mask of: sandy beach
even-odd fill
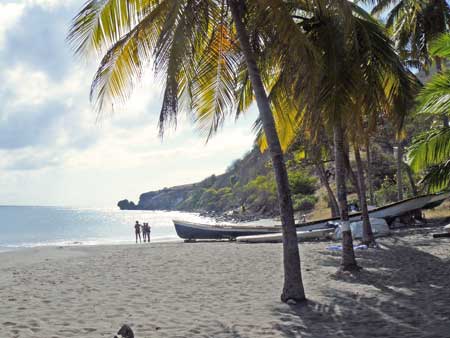
[[[265,244],[249,245],[233,243],[175,243],[125,246],[59,247],[37,248],[0,254],[0,315],[1,337],[10,338],[34,337],[51,338],[76,337],[112,337],[123,323],[127,323],[134,329],[136,338],[157,337],[362,337],[450,337],[450,268],[450,239],[432,239],[430,233],[438,231],[435,227],[397,231],[396,235],[378,240],[382,247],[378,250],[358,251],[357,258],[364,270],[356,276],[336,274],[340,254],[326,249],[330,242],[301,243],[302,267],[308,302],[304,305],[285,305],[279,299],[282,282],[281,256],[282,250],[281,244]]]

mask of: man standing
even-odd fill
[[[136,243],[138,243],[138,239],[139,237],[139,241],[142,242],[141,233],[141,226],[137,220],[134,227],[135,229]]]

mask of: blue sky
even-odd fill
[[[127,105],[97,121],[88,99],[90,82],[95,71],[96,59],[89,63],[73,56],[65,40],[70,20],[82,6],[84,0],[0,0],[0,204],[31,205],[52,205],[113,207],[119,199],[126,198],[136,200],[141,192],[174,185],[194,182],[212,174],[221,174],[233,160],[240,157],[251,148],[254,138],[250,128],[256,117],[255,109],[236,122],[232,120],[207,144],[188,117],[182,118],[176,131],[171,131],[162,142],[158,136],[157,121],[161,100],[161,89],[150,71]]]

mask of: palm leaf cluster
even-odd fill
[[[384,20],[387,28],[391,30],[392,36],[401,55],[407,64],[414,67],[428,69],[432,61],[429,44],[433,40],[443,33],[447,31],[450,21],[450,6],[446,0],[364,0],[362,1],[373,5],[372,14]]]
[[[445,125],[443,126],[435,126],[431,129],[415,137],[409,151],[408,157],[412,169],[418,172],[425,171],[423,181],[428,187],[430,191],[438,191],[447,188],[450,184],[450,128]],[[427,114],[430,118],[435,119],[444,115],[450,115],[450,73],[448,69],[443,72],[436,74],[432,78],[424,87],[417,99],[418,105],[418,113],[423,114]],[[444,34],[435,40],[431,45],[432,55],[437,55],[444,58],[450,57],[450,34]]]
[[[286,149],[296,137],[300,127],[311,132],[311,139],[316,139],[321,126],[330,127],[336,123],[336,119],[350,122],[352,128],[348,128],[353,138],[359,138],[370,130],[374,130],[380,119],[389,118],[394,120],[397,126],[401,126],[405,115],[413,103],[413,97],[419,86],[414,76],[404,67],[383,27],[362,9],[350,1],[314,1],[315,5],[305,6],[298,5],[293,14],[297,26],[302,30],[321,57],[320,64],[317,74],[319,85],[312,100],[303,93],[289,86],[290,77],[294,74],[298,76],[299,72],[294,72],[288,67],[282,68],[270,92],[271,101],[274,105],[275,116],[282,145]],[[267,148],[263,134],[259,141],[262,149]]]
[[[237,41],[227,1],[199,0],[176,1],[172,0],[157,1],[147,0],[90,0],[75,18],[68,39],[78,54],[84,54],[93,51],[104,54],[91,86],[91,98],[98,112],[113,108],[115,103],[124,103],[130,96],[135,86],[141,78],[146,67],[153,62],[153,67],[164,83],[163,102],[159,119],[160,132],[164,131],[166,125],[175,124],[179,111],[189,112],[209,136],[219,128],[227,116],[233,114],[237,116],[248,108],[254,99],[246,65]],[[296,64],[297,70],[313,69],[314,55],[306,40],[289,18],[289,12],[283,1],[259,1],[247,4],[254,7],[246,10],[254,15],[246,17],[252,46],[257,55],[259,64],[267,64],[270,49],[270,66],[263,66],[262,78],[265,85],[272,86],[277,69],[288,63],[291,58],[298,58],[302,61]],[[305,77],[294,80],[297,88],[306,89],[311,77]],[[269,20],[276,24],[268,24]]]

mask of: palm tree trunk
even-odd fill
[[[240,13],[241,3],[242,0],[229,0],[229,3],[241,49],[245,57],[250,79],[255,95],[260,117],[267,140],[275,174],[277,186],[281,220],[282,224],[283,242],[284,284],[281,299],[284,302],[291,300],[298,302],[306,300],[302,280],[299,250],[292,203],[289,186],[287,172],[273,116],[267,95],[261,79],[260,74],[253,51],[250,45],[248,34]]]
[[[366,147],[367,165],[367,176],[368,182],[370,205],[375,205],[374,192],[372,176],[372,161],[371,156],[370,141],[371,140],[367,139]]]
[[[347,200],[346,179],[345,157],[344,140],[343,130],[340,119],[333,127],[334,141],[335,163],[337,194],[340,213],[342,236],[342,250],[341,269],[345,271],[359,270],[359,268],[356,262],[353,246],[353,241],[349,221]]]
[[[347,149],[348,149],[346,146],[344,153],[344,163],[346,171],[347,176],[350,180],[355,191],[358,195],[359,196],[360,194],[358,180],[356,175],[351,166],[351,165],[348,152]]]
[[[375,244],[375,241],[370,221],[367,203],[366,190],[363,165],[361,158],[359,146],[354,143],[354,149],[355,157],[357,168],[357,173],[360,193],[359,196],[362,214],[363,230],[362,243],[371,246]]]
[[[316,170],[320,179],[321,183],[325,188],[327,190],[328,198],[331,209],[331,217],[338,217],[339,215],[339,207],[335,196],[333,190],[332,190],[328,180],[324,166],[322,162],[318,161],[315,165],[316,166]]]
[[[404,167],[405,167],[409,182],[410,182],[411,187],[413,194],[413,196],[417,196],[418,194],[417,187],[414,180],[413,173],[409,165],[408,164],[403,162]]]
[[[398,193],[397,191],[398,197],[398,201],[403,200],[403,186],[402,167],[402,162],[403,164],[402,158],[403,154],[402,153],[402,146],[400,140],[397,145],[396,157],[397,163],[397,185]]]

